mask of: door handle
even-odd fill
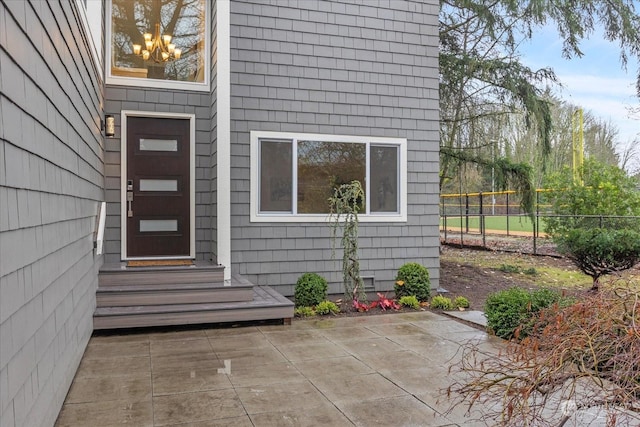
[[[133,191],[127,191],[127,201],[128,207],[127,216],[129,217],[133,217],[132,203],[133,201]]]

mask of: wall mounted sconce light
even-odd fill
[[[115,135],[115,119],[113,115],[105,115],[105,125],[104,129],[106,138],[107,137],[114,137]]]

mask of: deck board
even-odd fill
[[[113,263],[103,265],[99,273],[99,287],[130,285],[161,284],[199,283],[220,284],[224,284],[224,267],[210,263],[201,261],[196,261],[194,265],[186,266],[160,266],[138,267],[127,267],[126,263]]]
[[[192,304],[180,304],[145,306],[121,307],[103,307],[96,309],[94,316],[94,329],[130,328],[135,327],[158,326],[229,322],[280,319],[290,319],[293,315],[293,302],[281,295],[271,288],[266,286],[253,286],[253,300],[242,302],[227,302]]]

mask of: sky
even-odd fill
[[[605,40],[600,35],[593,35],[587,40],[583,40],[580,47],[584,54],[582,58],[573,58],[569,60],[562,57],[562,42],[554,30],[548,28],[535,34],[530,43],[521,45],[522,61],[532,68],[551,67],[564,87],[553,90],[559,97],[573,104],[583,107],[584,111],[590,111],[601,119],[608,120],[617,127],[619,148],[636,139],[640,139],[640,115],[636,114],[635,120],[631,117],[627,108],[631,106],[640,107],[640,101],[636,94],[635,85],[638,67],[637,60],[628,62],[626,72],[621,65],[618,46]]]

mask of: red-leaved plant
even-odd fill
[[[364,312],[369,311],[370,307],[370,305],[359,301],[357,299],[353,299],[353,307],[359,312]]]
[[[363,303],[354,298],[353,303],[353,307],[359,312],[366,312],[374,308],[378,307],[384,311],[391,309],[395,310],[399,310],[401,307],[394,299],[390,299],[381,293],[377,293],[378,300],[373,302],[369,304]]]
[[[377,292],[378,300],[371,303],[371,308],[379,307],[384,311],[389,309],[398,310],[402,307],[393,299],[389,299],[384,295]]]

